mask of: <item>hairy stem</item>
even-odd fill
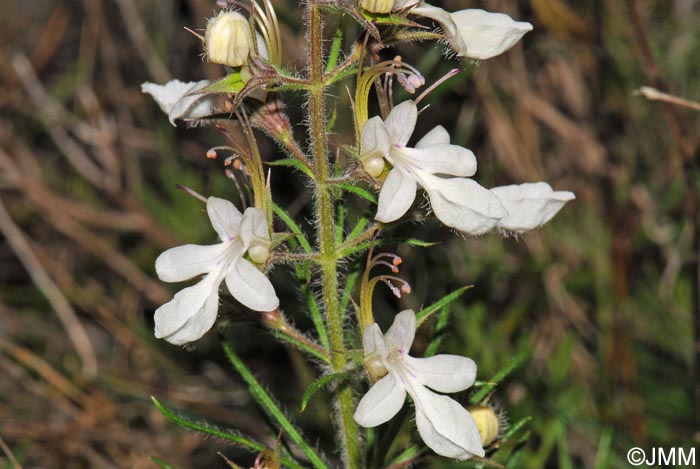
[[[331,365],[334,372],[343,372],[348,361],[344,338],[339,296],[335,231],[334,208],[328,182],[331,173],[330,166],[326,124],[323,43],[323,26],[319,7],[311,1],[308,5],[309,38],[310,76],[311,86],[309,92],[309,114],[310,132],[316,178],[315,190],[316,202],[316,220],[318,224],[318,240],[322,281],[322,289],[326,323],[329,331],[331,350]],[[351,389],[347,384],[338,388],[336,396],[336,404],[339,415],[340,436],[345,466],[349,468],[360,468],[360,456],[357,427],[353,419],[354,405]]]

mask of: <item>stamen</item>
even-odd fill
[[[448,79],[453,77],[462,72],[462,69],[452,69],[446,74],[421,93],[415,100],[416,105],[432,91]]]
[[[380,280],[385,283],[390,289],[394,295],[395,296],[400,299],[402,295],[400,290],[388,280],[384,279]]]
[[[207,198],[190,188],[186,186],[179,184],[176,185],[177,189],[178,189],[182,190],[192,196],[205,203],[207,202]]]
[[[377,261],[373,264],[377,265],[382,264],[380,265],[385,265],[390,268],[393,273],[398,273],[399,269],[396,266],[389,262],[380,260],[381,261]]]

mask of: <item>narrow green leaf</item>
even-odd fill
[[[527,352],[522,352],[513,358],[508,365],[499,371],[489,382],[470,398],[470,403],[474,404],[478,403],[485,398],[494,387],[504,379],[516,368],[526,360],[527,356]]]
[[[166,407],[162,404],[153,396],[150,397],[158,411],[162,414],[169,420],[185,428],[198,431],[206,434],[224,439],[240,445],[258,453],[267,449],[264,445],[257,443],[246,438],[232,433],[215,428],[205,423],[196,422],[177,414]],[[303,467],[288,457],[283,457],[282,462],[284,465],[293,469],[303,469]]]
[[[162,469],[177,469],[177,467],[168,463],[161,459],[155,456],[151,456],[150,459],[155,464]]]
[[[605,427],[600,437],[593,469],[604,469],[611,466],[610,462],[612,440],[613,436],[613,431],[611,427]]]
[[[336,240],[336,244],[341,244],[343,239],[344,232],[345,226],[345,216],[346,212],[344,204],[340,203],[342,204],[337,204],[336,228],[335,238]]]
[[[230,74],[224,78],[213,83],[199,90],[196,94],[230,93],[237,93],[242,90],[246,83],[241,77],[240,71]]]
[[[409,239],[404,241],[404,242],[412,246],[421,247],[430,247],[439,244],[439,243],[434,242],[430,242],[413,238]]]
[[[308,404],[311,397],[318,391],[325,386],[335,381],[342,379],[346,376],[346,373],[334,373],[332,374],[328,374],[321,377],[314,381],[306,390],[302,398],[301,409],[300,411],[303,412]]]
[[[509,427],[507,432],[503,435],[503,439],[507,440],[513,438],[516,433],[532,420],[532,417],[528,416],[520,420],[515,424]]]
[[[396,467],[410,467],[414,463],[415,463],[414,459],[421,451],[421,447],[418,445],[412,445],[405,449],[388,463],[387,466]]]
[[[426,348],[424,356],[428,357],[435,355],[438,351],[444,339],[444,335],[443,332],[447,326],[451,309],[449,305],[447,305],[441,309],[438,314],[438,319],[436,322],[432,340],[431,340]]]
[[[344,190],[355,194],[373,203],[377,204],[377,197],[373,194],[364,189],[354,185],[347,183],[342,183],[337,185]]]
[[[361,217],[348,235],[345,242],[349,242],[359,236],[363,231],[369,222],[369,219],[365,217]]]
[[[359,271],[354,271],[349,274],[346,280],[344,289],[343,294],[341,298],[340,309],[343,321],[345,318],[355,284],[359,276]]]
[[[326,127],[326,132],[330,134],[333,130],[337,117],[337,106],[338,105],[334,106],[329,117]]]
[[[292,232],[296,235],[299,242],[306,253],[312,253],[312,249],[310,244],[304,235],[300,228],[292,218],[286,212],[286,211],[276,204],[274,204],[273,209],[275,213],[287,226]]]
[[[339,256],[342,258],[350,256],[368,249],[372,246],[372,242],[370,241],[361,243],[341,251]],[[374,245],[378,246],[383,243],[378,242]]]
[[[464,286],[450,293],[434,303],[418,312],[416,315],[416,328],[420,327],[430,316],[458,298],[468,289],[472,288],[472,286]]]
[[[330,350],[330,344],[327,331],[319,305],[309,285],[302,285],[302,291],[306,299],[310,314],[320,340],[321,344],[325,350]]]
[[[302,437],[299,431],[296,427],[288,418],[264,388],[260,384],[250,371],[235,353],[230,345],[224,342],[222,345],[229,360],[239,374],[248,385],[250,393],[259,406],[265,410],[280,426],[289,437],[304,453],[315,468],[328,469],[327,465],[316,452]]]
[[[328,57],[327,63],[325,69],[325,73],[330,73],[337,65],[343,37],[342,22],[341,22],[335,32],[332,42],[330,51]]]
[[[295,158],[283,158],[275,161],[265,162],[266,165],[271,166],[283,166],[292,167],[302,171],[305,175],[311,179],[314,179],[314,176],[310,169],[303,163],[299,160]]]
[[[428,345],[425,350],[424,357],[428,357],[436,355],[443,343],[445,336],[443,335],[434,335],[432,339]]]

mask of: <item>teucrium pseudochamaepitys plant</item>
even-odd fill
[[[178,282],[202,276],[195,285],[184,288],[155,312],[156,336],[177,345],[196,341],[215,325],[222,283],[238,307],[259,318],[278,339],[303,351],[318,368],[319,378],[305,393],[302,407],[322,388],[331,392],[337,447],[322,452],[306,441],[293,421],[278,405],[234,351],[235,344],[224,343],[225,354],[250,388],[253,397],[277,425],[286,444],[268,448],[247,438],[177,416],[156,401],[159,410],[181,425],[234,441],[261,455],[268,467],[363,467],[406,466],[426,455],[426,447],[440,455],[458,460],[481,459],[496,451],[504,430],[487,401],[496,382],[483,383],[470,402],[480,418],[474,419],[455,394],[475,385],[477,366],[471,359],[450,354],[416,358],[408,354],[417,330],[433,313],[442,312],[465,290],[460,289],[419,312],[401,311],[385,335],[376,323],[371,301],[375,286],[383,281],[397,297],[411,292],[408,280],[397,276],[402,259],[389,252],[373,253],[390,230],[394,239],[407,239],[406,224],[396,225],[412,209],[418,190],[424,190],[437,220],[462,234],[479,235],[487,232],[524,233],[549,221],[575,195],[540,182],[485,188],[476,182],[477,160],[472,151],[452,143],[448,131],[439,125],[410,146],[422,98],[460,71],[455,69],[413,100],[393,104],[394,82],[412,94],[425,85],[423,74],[400,57],[381,60],[385,47],[422,40],[441,41],[457,58],[488,59],[512,48],[532,26],[502,14],[470,9],[452,13],[420,1],[309,0],[304,3],[308,64],[301,76],[284,67],[279,27],[271,0],[231,2],[210,21],[202,38],[208,61],[225,65],[220,80],[185,83],[175,80],[163,85],[144,83],[142,90],[152,95],[174,124],[179,121],[220,127],[231,143],[209,150],[212,157],[223,151],[253,204],[247,208],[217,197],[204,198],[208,215],[221,242],[210,246],[188,245],[168,249],[156,261],[156,272],[163,281]],[[282,166],[294,168],[313,191],[313,243],[296,220],[276,203],[280,199],[275,183]],[[281,304],[266,273],[274,266],[293,266],[306,302],[314,333],[297,330],[282,312],[295,306]],[[418,438],[390,452],[375,428],[399,419],[382,438],[396,437],[406,396],[413,402]],[[331,89],[353,89],[350,105],[354,128],[334,128],[325,104]],[[296,141],[280,92],[303,94],[307,142]],[[340,31],[326,50],[324,29],[346,13],[363,27],[362,38],[344,47]],[[352,228],[346,231],[342,193],[352,192],[377,205]],[[269,162],[265,171],[254,131],[261,130],[279,145],[287,157]],[[354,137],[354,144],[341,147],[348,158],[334,158],[328,135],[330,130]],[[356,276],[347,274],[352,260],[368,250],[357,296],[352,290]],[[245,145],[225,129],[231,121],[242,127]],[[367,115],[374,88],[381,115]],[[504,364],[501,380],[517,363]],[[275,221],[286,226],[286,232],[274,232]],[[391,269],[392,275],[373,272],[378,267]]]

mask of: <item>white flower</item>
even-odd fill
[[[271,311],[278,308],[279,301],[269,280],[257,267],[243,257],[247,253],[254,262],[263,263],[269,254],[270,238],[264,213],[258,208],[248,208],[242,215],[231,202],[210,196],[207,201],[207,211],[212,225],[222,242],[212,246],[186,245],[170,249],[161,254],[156,261],[156,271],[160,279],[167,282],[181,282],[202,274],[207,274],[195,285],[184,289],[177,293],[171,301],[158,308],[155,313],[155,336],[177,345],[188,343],[198,339],[212,327],[217,317],[219,285],[225,280],[228,290],[240,303],[255,311]]]
[[[526,33],[532,30],[532,25],[527,22],[516,22],[506,14],[489,12],[479,9],[468,9],[450,13],[443,9],[428,4],[421,0],[397,0],[394,5],[394,11],[412,6],[408,13],[429,18],[440,24],[451,47],[458,56],[480,60],[486,60],[505,52],[515,45]]]
[[[509,50],[528,32],[532,30],[532,24],[525,22],[516,22],[506,14],[489,12],[479,9],[468,9],[451,13],[439,8],[424,3],[412,9],[411,13],[433,19],[441,25],[448,41],[457,56],[481,60],[489,59]]]
[[[480,434],[474,420],[466,409],[449,397],[431,392],[428,387],[436,391],[450,393],[464,390],[473,385],[476,375],[476,365],[470,358],[452,355],[438,355],[426,358],[415,358],[408,355],[415,335],[416,319],[413,311],[405,310],[398,314],[389,330],[383,336],[376,322],[365,329],[363,340],[365,359],[375,369],[383,367],[388,373],[371,387],[361,400],[354,414],[355,422],[364,427],[373,427],[389,421],[402,407],[407,393],[412,397],[416,410],[416,422],[419,434],[428,447],[440,455],[461,460],[484,455]]]
[[[449,134],[442,126],[436,127],[426,135],[412,148],[406,146],[415,126],[417,115],[417,107],[413,101],[406,101],[393,108],[384,122],[377,115],[366,122],[361,131],[361,161],[366,172],[376,177],[383,171],[385,159],[393,166],[384,182],[379,195],[376,220],[388,223],[396,220],[405,214],[414,202],[418,184],[425,189],[436,217],[446,225],[468,234],[477,235],[496,229],[505,232],[520,233],[534,229],[549,221],[568,201],[575,199],[575,194],[567,191],[553,191],[549,184],[542,182],[497,187],[489,190],[467,177],[475,175],[477,165],[475,156],[470,150],[451,144]],[[439,175],[450,175],[458,177],[446,178]]]
[[[383,222],[390,222],[402,217],[414,202],[418,184],[426,190],[434,213],[444,224],[469,234],[482,234],[494,228],[499,220],[508,214],[496,195],[465,176],[473,176],[476,171],[476,158],[470,150],[451,144],[448,132],[441,126],[436,127],[426,135],[412,148],[406,146],[415,126],[417,115],[417,107],[413,101],[406,101],[393,108],[385,122],[378,117],[369,118],[361,130],[361,160],[372,165],[379,158],[384,158],[393,165],[382,187],[379,197],[376,219]],[[463,177],[445,178],[436,174],[450,175]]]
[[[192,92],[209,86],[212,82],[208,80],[204,80],[197,82],[182,82],[178,80],[172,80],[164,85],[160,85],[148,82],[142,84],[141,89],[143,93],[150,94],[168,117],[172,125],[175,126],[175,121],[180,119],[188,121],[192,121],[208,117],[218,112],[215,105],[216,94],[198,94],[188,95]]]
[[[575,199],[575,195],[568,191],[553,191],[550,185],[544,182],[538,182],[496,187],[491,190],[499,199],[509,214],[497,222],[497,228],[503,231],[518,233],[531,230],[539,227],[554,217],[566,202]]]

